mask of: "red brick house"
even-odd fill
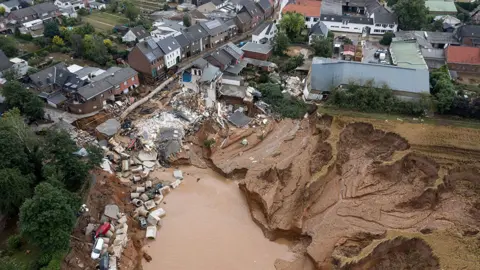
[[[153,83],[154,81],[163,79],[166,76],[164,60],[164,53],[158,45],[150,39],[145,41],[144,41],[137,44],[128,55],[128,62],[131,67],[140,73],[140,79],[144,82],[149,83]]]
[[[266,61],[268,60],[272,53],[272,46],[268,44],[262,44],[250,42],[249,42],[242,47],[241,48],[244,53],[244,57],[249,58]]]
[[[447,64],[449,69],[459,72],[468,73],[480,73],[480,47],[455,46],[448,46],[445,50],[445,55]]]

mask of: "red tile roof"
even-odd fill
[[[448,46],[447,50],[446,48],[446,53],[447,63],[453,63],[474,64],[479,64],[480,66],[480,48],[476,47],[458,46]]]
[[[321,1],[304,0],[300,0],[295,4],[290,4],[286,5],[282,11],[283,15],[284,14],[288,12],[294,12],[299,13],[305,16],[312,17],[320,17]]]

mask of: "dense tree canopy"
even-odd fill
[[[258,90],[262,93],[262,100],[271,105],[274,112],[284,117],[293,118],[300,118],[304,116],[307,111],[307,105],[302,101],[287,94],[282,93],[281,85],[272,83],[264,83],[257,86]]]
[[[0,190],[9,192],[2,192],[2,196],[0,196],[0,212],[6,214],[13,214],[17,213],[20,207],[25,200],[25,199],[30,197],[32,193],[32,176],[26,176],[21,174],[17,168],[7,168],[3,169],[0,169]]]
[[[287,12],[287,13],[283,15],[280,24],[281,29],[283,29],[291,40],[294,40],[297,36],[301,34],[302,29],[306,28],[305,27],[305,19],[303,15],[299,13],[293,12]]]
[[[394,36],[393,32],[387,32],[383,34],[382,39],[378,42],[383,45],[388,46],[390,45]]]
[[[393,5],[393,9],[397,15],[399,20],[399,27],[403,30],[417,30],[423,28],[428,22],[428,9],[425,5],[425,0],[399,0]]]
[[[33,198],[26,200],[20,208],[20,225],[21,233],[45,251],[52,251],[64,250],[68,248],[69,241],[71,232],[74,226],[76,218],[75,214],[79,204],[77,200],[68,192],[60,188],[56,188],[49,183],[44,182],[37,185]]]
[[[6,104],[11,108],[17,108],[24,114],[28,117],[33,120],[42,119],[44,116],[44,104],[37,95],[25,88],[20,82],[16,81],[10,81],[5,84],[1,90],[1,92],[5,98]]]
[[[311,45],[313,47],[315,56],[331,58],[333,51],[333,42],[331,38],[321,38],[317,36],[314,36]]]
[[[190,18],[186,12],[183,17],[183,26],[188,27],[192,26],[191,25],[191,21]]]
[[[124,15],[131,21],[135,21],[138,17],[140,13],[140,12],[139,8],[132,3],[130,2],[125,2],[124,5]]]
[[[44,25],[44,36],[48,38],[52,38],[60,35],[60,30],[58,24],[55,22],[57,21],[51,20],[53,21],[46,22]]]
[[[6,36],[0,36],[0,50],[2,50],[5,54],[9,58],[17,56],[18,52],[18,50],[16,42],[12,37]]]
[[[288,37],[284,31],[280,31],[274,38],[273,47],[273,53],[276,55],[280,55],[280,56],[285,54],[285,52],[290,44],[289,38]]]
[[[84,57],[93,61],[101,65],[105,65],[110,59],[111,61],[111,56],[108,52],[108,50],[104,43],[102,38],[92,35],[85,35],[83,39],[83,44],[82,44],[84,52]]]

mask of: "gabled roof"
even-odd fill
[[[78,89],[77,93],[81,96],[87,100],[89,100],[94,97],[109,90],[113,88],[112,84],[105,80],[100,80],[84,86]]]
[[[203,67],[202,75],[199,81],[202,82],[211,82],[221,75],[222,73],[218,67],[211,65],[207,65],[204,69]]]
[[[182,48],[188,46],[190,43],[186,36],[183,33],[174,37],[178,43]]]
[[[147,32],[143,26],[137,26],[130,29],[130,31],[134,34],[137,39],[143,39],[151,35],[150,34],[148,31]]]
[[[236,59],[239,60],[241,59],[244,53],[243,52],[240,48],[233,44],[233,43],[230,42],[225,45],[221,47],[227,53]]]
[[[198,19],[206,19],[204,20],[208,19],[205,15],[196,9],[189,12],[191,18]]]
[[[158,46],[161,48],[165,55],[166,55],[176,50],[181,48],[181,47],[174,37],[168,37],[167,38],[161,39],[157,41]]]
[[[467,64],[480,65],[480,48],[478,47],[456,46],[448,46],[448,48],[446,48],[446,57],[447,63],[456,63]]]
[[[246,1],[242,4],[244,5],[244,9],[248,12],[251,17],[263,16],[263,12],[261,10],[256,4],[255,2],[251,1]]]
[[[11,12],[9,16],[13,16],[19,18],[28,17],[34,15],[38,15],[40,18],[42,14],[47,13],[58,10],[58,7],[53,4],[54,3],[49,2],[45,2],[40,4],[24,8],[17,10]]]
[[[367,0],[365,5],[369,16],[374,16],[374,19],[375,23],[389,24],[393,24],[397,23],[398,20],[396,15],[388,10],[381,4],[378,1],[374,0]]]
[[[458,38],[469,37],[480,37],[480,25],[462,25],[454,31],[454,35]]]
[[[271,10],[272,6],[269,0],[259,0],[257,3],[258,5],[263,11],[265,14],[270,8]]]
[[[312,63],[311,73],[309,77],[312,89],[320,91],[330,91],[340,85],[352,83],[364,84],[369,81],[373,81],[374,86],[380,88],[386,85],[391,89],[397,91],[403,91],[417,93],[429,93],[429,73],[428,69],[414,69],[388,65],[374,64],[350,61],[344,61],[340,60],[315,57]],[[405,78],[409,78],[407,81]]]
[[[312,26],[312,27],[309,34],[311,35],[312,34],[321,35],[325,37],[328,35],[328,27],[321,21],[318,22]]]
[[[215,36],[220,33],[228,31],[228,25],[227,27],[224,23],[217,19],[214,20],[205,22],[200,22],[200,24],[210,36]]]
[[[206,60],[209,61],[209,57],[211,57],[224,66],[225,66],[229,65],[232,59],[232,56],[231,56],[224,51],[222,50],[216,50],[216,51],[212,53],[206,57]],[[210,63],[213,64],[215,63]]]
[[[29,76],[29,77],[33,84],[37,87],[42,87],[54,85],[57,85],[62,87],[68,83],[70,83],[69,87],[70,86],[77,85],[75,86],[80,87],[86,83],[75,74],[70,72],[67,67],[64,63],[58,63],[58,64],[40,71]]]
[[[147,59],[150,63],[153,61],[158,59],[164,56],[163,52],[153,38],[149,38],[144,41],[137,44],[136,46],[142,53]]]
[[[287,4],[282,11],[282,14],[286,14],[288,12],[293,12],[301,14],[307,17],[319,17],[320,13],[321,5],[319,1],[301,1],[303,2],[292,4]]]
[[[3,71],[9,68],[14,64],[12,63],[11,63],[9,59],[1,49],[0,52],[0,71]]]
[[[185,36],[192,42],[195,42],[199,40],[208,36],[208,34],[204,28],[200,25],[198,23],[187,28],[182,31]]]
[[[20,5],[20,2],[17,0],[11,0],[9,1],[8,1],[0,3],[0,4],[4,5],[9,8],[11,8],[16,7]]]
[[[260,44],[251,42],[247,42],[241,49],[244,51],[254,52],[263,54],[267,54],[272,50],[272,46],[268,44]]]
[[[268,35],[270,31],[271,30],[274,23],[272,22],[266,22],[268,21],[264,22],[253,31],[252,35],[260,35],[262,32],[267,31],[264,33]]]
[[[247,24],[251,22],[252,18],[248,12],[242,12],[238,13],[236,17],[237,17],[239,21],[243,24]]]

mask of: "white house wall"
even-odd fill
[[[361,34],[363,32],[363,28],[366,27],[370,27],[370,33],[368,34],[375,35],[381,35],[386,32],[388,31],[397,32],[398,26],[399,25],[394,24],[391,28],[390,25],[384,24],[385,25],[379,24],[373,25],[359,24],[353,23],[343,24],[342,22],[328,21],[322,21],[328,28],[329,30],[339,32],[357,33]]]
[[[179,57],[181,58],[180,48],[179,48],[164,56],[164,60],[167,69],[172,67],[173,66],[177,64],[177,57]]]

